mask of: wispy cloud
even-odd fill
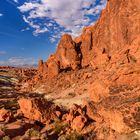
[[[14,0],[6,0],[8,3],[14,6],[16,6],[17,5]]]
[[[13,58],[9,58],[9,59],[4,61],[0,61],[0,65],[3,66],[32,66],[36,65],[37,60],[36,60],[32,58],[28,58],[16,57],[11,57]]]
[[[4,16],[2,15],[4,14],[0,13],[0,17]]]
[[[8,36],[16,38],[18,38],[18,36],[12,33],[5,32],[1,32],[0,30],[0,35],[4,36],[2,35],[7,36]]]
[[[12,0],[16,3],[18,3],[18,0]]]
[[[67,32],[73,35],[78,35],[81,31],[82,27],[90,25],[96,19],[92,16],[97,16],[105,6],[107,0],[100,0],[100,1],[97,6],[96,1],[97,0],[41,0],[33,1],[35,0],[27,2],[26,2],[18,8],[21,12],[25,14],[23,17],[24,21],[29,24],[29,26],[35,29],[33,33],[36,35],[42,33],[49,32],[53,34],[57,34],[59,36],[63,32]],[[54,40],[53,36],[51,40]]]
[[[22,32],[27,31],[31,29],[28,27],[25,28],[20,31]]]
[[[6,51],[0,51],[0,55],[3,55],[7,53]]]

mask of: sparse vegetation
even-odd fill
[[[8,136],[6,136],[1,139],[3,140],[10,140],[10,137]]]
[[[19,107],[18,102],[17,104],[17,100],[8,100],[5,104],[5,109],[18,109]]]
[[[4,132],[5,132],[6,128],[6,126],[4,125],[0,125],[0,130]]]
[[[83,136],[75,131],[74,130],[71,134],[67,135],[62,135],[57,139],[60,140],[83,140],[84,139]]]
[[[39,137],[40,136],[40,132],[39,131],[32,128],[30,129],[26,132],[27,137],[28,136],[31,137]]]
[[[73,132],[69,135],[68,136],[68,140],[82,140],[83,138],[83,136],[75,131]]]
[[[56,133],[60,133],[62,129],[67,125],[62,122],[58,120],[58,122],[57,120],[54,124],[54,130]]]
[[[54,131],[57,133],[59,133],[67,127],[69,127],[69,124],[63,122],[59,120],[58,119],[55,123],[54,121]]]

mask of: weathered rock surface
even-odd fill
[[[57,51],[56,52],[56,56],[59,61],[60,65],[60,69],[70,69],[74,70],[80,66],[80,58],[81,60],[80,52],[78,52],[79,46],[76,46],[76,44],[73,40],[71,36],[67,34],[64,34],[61,39],[58,45]]]
[[[43,62],[41,59],[38,64],[38,69],[39,73],[44,73],[42,74],[47,76],[45,77],[51,77],[51,78],[59,74],[59,72],[63,71],[64,70],[74,70],[80,67],[81,63],[81,55],[79,46],[75,43],[70,35],[66,34],[64,34],[61,39],[58,45],[56,53],[51,55],[50,56],[46,62]]]
[[[9,120],[11,115],[11,114],[8,110],[4,109],[0,109],[0,122],[4,122]]]
[[[52,54],[46,62],[40,61],[39,60],[38,71],[34,78],[29,81],[25,82],[29,86],[24,86],[24,89],[28,87],[34,91],[46,93],[46,98],[53,101],[56,103],[68,108],[74,103],[79,104],[74,106],[69,110],[61,111],[44,99],[20,99],[18,102],[20,106],[20,109],[24,116],[27,120],[39,121],[39,125],[46,124],[44,129],[40,128],[44,134],[50,135],[57,134],[57,136],[62,134],[66,135],[76,130],[79,133],[84,134],[87,138],[101,140],[126,140],[139,139],[140,131],[140,65],[140,10],[139,6],[140,2],[139,0],[108,0],[107,7],[102,12],[99,20],[95,24],[94,26],[85,27],[82,34],[74,39],[69,35],[66,34],[62,36],[57,48],[56,53]],[[4,121],[3,116],[1,114],[2,121]],[[85,101],[83,104],[83,98]],[[57,124],[55,120],[58,120]]]
[[[127,1],[123,0],[110,0],[107,5],[106,9],[102,11],[100,18],[96,23],[94,26],[85,27],[81,36],[76,38],[73,40],[70,35],[64,34],[66,35],[63,35],[58,45],[56,53],[54,55],[54,59],[52,59],[52,63],[55,59],[57,59],[56,63],[59,63],[59,69],[69,69],[67,68],[73,69],[73,70],[79,66],[81,67],[85,67],[91,65],[95,68],[104,67],[111,63],[121,63],[135,63],[139,64],[139,48],[140,42],[139,38],[140,30],[139,24],[140,16],[139,0],[135,0],[132,2],[131,0]],[[41,65],[45,65],[45,63],[43,64]],[[46,67],[44,67],[45,71]],[[40,69],[42,69],[41,66]]]
[[[109,0],[106,7],[102,12],[99,20],[93,26],[85,27],[82,34],[74,39],[73,39],[68,35],[64,35],[60,41],[56,52],[53,56],[57,61],[59,65],[59,72],[55,75],[56,77],[51,80],[47,84],[46,91],[56,94],[66,91],[73,91],[76,96],[83,94],[86,94],[88,98],[93,103],[87,104],[87,111],[88,117],[95,121],[96,127],[97,139],[104,139],[110,140],[115,139],[119,139],[117,136],[124,133],[131,133],[136,130],[140,129],[140,121],[138,116],[140,115],[139,107],[140,97],[139,99],[140,93],[140,72],[139,74],[140,68],[139,66],[140,62],[140,56],[139,58],[140,50],[140,7],[139,9],[140,1],[138,0]],[[76,116],[75,121],[70,120],[73,128],[81,130],[83,126],[82,123],[85,124],[84,119],[82,119],[81,113],[80,116]],[[61,71],[65,70],[74,70],[66,73]],[[68,114],[68,118],[72,119],[72,115]],[[92,71],[85,73],[84,69]],[[79,66],[80,70],[75,71]],[[55,83],[53,86],[51,81]],[[103,131],[107,128],[106,132]],[[80,126],[78,128],[74,126]],[[68,87],[65,85],[69,85]]]
[[[22,98],[19,100],[18,101],[20,108],[21,112],[23,113],[24,117],[28,118],[30,120],[34,120],[39,121],[43,123],[48,122],[46,121],[54,120],[58,118],[56,112],[57,111],[59,111],[57,107],[51,103],[44,99],[34,98],[36,99],[30,99]]]

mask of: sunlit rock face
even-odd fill
[[[59,72],[63,71],[64,70],[74,70],[80,68],[81,64],[81,59],[80,46],[79,46],[73,41],[71,36],[67,34],[64,34],[61,39],[59,43],[57,48],[56,53],[55,53],[51,55],[50,56],[46,62],[44,62],[41,60],[39,61],[38,68],[39,73],[42,73],[48,76],[49,77],[53,77],[59,74]]]
[[[59,61],[60,65],[60,69],[66,69],[70,68],[70,69],[74,70],[80,66],[80,52],[78,52],[79,46],[76,46],[76,43],[73,41],[71,36],[67,34],[64,34],[61,39],[58,45],[57,51],[56,52],[56,56]]]
[[[130,0],[127,1],[123,0],[110,0],[107,5],[107,6],[102,12],[100,18],[96,23],[94,26],[86,27],[83,31],[82,35],[80,36],[78,41],[80,42],[81,40],[81,50],[83,58],[82,61],[82,66],[85,66],[91,64],[96,67],[100,67],[102,65],[106,65],[107,62],[111,60],[112,61],[120,61],[120,63],[126,60],[120,58],[119,53],[128,53],[124,51],[127,51],[129,48],[129,53],[130,55],[134,55],[137,60],[138,58],[137,62],[139,62],[138,51],[136,52],[140,43],[139,35],[140,31],[139,23],[140,17],[140,10],[139,6],[140,2],[137,0],[132,1]],[[122,54],[123,56],[126,54]]]
[[[140,113],[139,111],[140,81],[140,66],[139,68],[140,60],[140,7],[139,9],[140,1],[138,0],[108,0],[107,7],[103,10],[99,19],[95,24],[84,28],[80,36],[73,39],[68,35],[63,35],[58,45],[56,53],[53,56],[58,66],[59,71],[57,74],[61,73],[62,70],[67,69],[75,71],[78,67],[80,70],[92,68],[92,73],[91,71],[90,78],[85,78],[84,85],[86,82],[86,93],[89,98],[94,105],[93,106],[94,110],[96,107],[96,113],[93,115],[96,122],[96,127],[100,126],[97,130],[97,139],[108,139],[106,140],[115,139],[120,134],[126,133],[130,133],[134,130],[139,129],[139,123],[140,121],[138,117]],[[83,83],[73,81],[70,75],[69,81],[73,84],[78,84],[76,91],[81,91],[82,95],[82,87],[84,87]],[[102,132],[104,129],[108,129],[108,135],[106,132]],[[84,77],[85,73],[80,71]],[[66,79],[64,74],[62,79]],[[59,81],[63,81],[60,77]],[[83,95],[85,92],[83,89]],[[121,137],[127,137],[126,135]]]
[[[44,93],[44,96],[30,97],[31,95],[27,92],[28,98],[23,97],[27,94],[15,93],[14,89],[7,90],[5,96],[4,95],[2,90],[0,90],[1,97],[10,99],[14,97],[16,98],[16,110],[20,107],[18,111],[13,112],[9,110],[3,109],[0,110],[0,121],[8,123],[22,118],[25,125],[29,123],[31,128],[33,124],[38,123],[33,128],[39,127],[39,131],[47,133],[48,135],[56,134],[57,137],[65,136],[76,130],[78,133],[83,135],[85,139],[110,140],[125,140],[140,139],[140,60],[140,7],[139,9],[140,1],[138,0],[108,0],[107,8],[103,10],[99,20],[98,20],[94,26],[85,27],[81,35],[73,39],[70,35],[66,34],[63,35],[58,45],[55,53],[51,55],[45,63],[40,59],[38,66],[38,71],[29,69],[13,69],[18,76],[13,75],[12,77],[18,78],[23,82],[18,87],[19,90],[29,88],[29,91],[33,91],[39,93]],[[8,71],[1,70],[0,86],[11,85],[13,84],[9,84],[11,77],[11,69]],[[15,109],[15,101],[7,105],[8,107],[12,105]],[[60,133],[55,126],[62,126]],[[3,105],[5,100],[1,100],[0,106],[5,107]],[[54,105],[56,104],[61,106],[59,107]],[[13,115],[12,113],[18,113]],[[4,78],[4,73],[6,74]],[[19,99],[17,103],[17,98]]]
[[[140,31],[139,22],[140,18],[140,10],[139,6],[140,2],[137,0],[127,0],[129,1],[121,0],[110,0],[107,5],[107,7],[103,10],[99,19],[94,26],[85,27],[81,35],[73,40],[71,36],[66,34],[62,36],[62,37],[59,43],[55,54],[54,55],[53,59],[50,59],[56,63],[58,65],[53,67],[56,69],[64,69],[70,69],[75,70],[76,68],[90,66],[92,65],[94,68],[105,67],[109,64],[114,63],[129,63],[133,62],[140,63],[140,53],[139,49],[140,41],[139,37]],[[45,65],[43,69],[47,69]],[[58,73],[60,72],[56,72],[54,75]]]

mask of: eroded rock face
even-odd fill
[[[82,130],[87,121],[85,116],[95,121],[95,131],[97,139],[102,139],[107,140],[118,139],[117,136],[124,133],[131,133],[136,130],[140,129],[140,122],[139,118],[140,114],[139,104],[140,100],[140,66],[139,68],[140,60],[140,7],[139,9],[140,1],[138,0],[109,0],[106,9],[102,11],[100,18],[94,26],[86,27],[81,35],[73,40],[70,35],[64,35],[60,41],[56,53],[51,56],[48,61],[44,63],[40,62],[40,69],[42,69],[42,65],[46,65],[44,69],[48,78],[50,74],[51,75],[58,75],[61,71],[66,70],[76,70],[78,67],[84,69],[91,68],[92,72],[91,72],[89,77],[83,73],[79,73],[79,76],[76,75],[78,72],[68,75],[68,73],[60,75],[51,81],[49,81],[46,88],[50,88],[55,87],[55,89],[51,92],[54,93],[58,89],[57,86],[60,87],[59,93],[68,88],[76,92],[84,87],[88,97],[91,102],[87,106],[87,110],[86,115],[77,109],[72,109],[67,115],[66,121],[70,123],[72,128],[78,131]],[[78,78],[73,80],[72,81],[72,77]],[[81,77],[85,77],[84,79],[81,80]],[[64,85],[68,83],[68,86],[64,86]],[[80,83],[79,80],[84,81]],[[48,84],[49,82],[52,84]]]
[[[81,50],[83,58],[82,61],[82,66],[90,65],[91,64],[95,67],[99,67],[106,66],[109,60],[110,61],[118,61],[118,59],[120,59],[119,61],[123,61],[120,58],[118,53],[122,51],[122,49],[130,49],[131,51],[138,47],[140,44],[139,36],[140,30],[139,24],[140,14],[140,8],[136,5],[139,5],[140,2],[138,0],[134,0],[133,3],[131,0],[127,1],[121,0],[110,0],[107,5],[106,9],[102,11],[101,17],[100,18],[94,26],[91,26],[84,29],[83,33],[78,41],[82,40],[81,41]],[[135,55],[129,52],[129,53],[134,59],[138,58],[135,52]],[[117,55],[118,54],[117,60],[114,56]],[[139,61],[138,59],[136,60]]]
[[[56,52],[56,56],[60,63],[60,69],[67,69],[69,68],[74,70],[80,66],[80,57],[81,57],[79,53],[78,55],[78,49],[75,42],[73,40],[71,36],[67,34],[64,34],[61,39],[58,45],[58,47]]]
[[[69,111],[69,113],[64,115],[64,119],[66,122],[67,123],[71,126],[72,129],[77,131],[77,132],[81,131],[84,127],[88,119],[86,115],[85,109],[84,111],[82,107],[81,109],[81,107],[77,105],[73,105],[73,106]]]
[[[8,110],[4,109],[0,109],[0,122],[4,122],[9,120],[11,116],[11,114]]]
[[[71,69],[75,70],[76,68],[80,66],[81,67],[92,66],[95,68],[106,67],[108,64],[113,63],[138,63],[138,65],[140,61],[139,56],[140,51],[139,50],[140,41],[139,37],[140,31],[139,23],[140,17],[140,9],[138,5],[140,4],[139,0],[135,0],[132,2],[131,0],[127,1],[123,0],[110,0],[107,5],[106,9],[102,11],[100,18],[96,23],[94,26],[85,27],[82,34],[78,37],[73,40],[71,36],[66,34],[62,36],[61,40],[60,41],[56,52],[54,55],[54,59],[51,59],[52,63],[56,59],[55,63],[59,64],[59,69]],[[41,62],[39,65],[40,69],[42,69]],[[54,69],[56,69],[56,66],[54,66]],[[44,69],[46,69],[45,66]]]
[[[24,99],[21,99],[18,101],[20,108],[21,111],[25,117],[31,120],[34,120],[39,121],[43,123],[45,123],[47,121],[56,119],[57,117],[56,111],[57,111],[55,106],[52,103],[48,102],[44,99],[28,99],[22,98]]]
[[[51,55],[47,61],[46,64],[47,64],[48,76],[49,77],[53,77],[59,74],[60,70],[60,62],[57,60],[55,55]]]
[[[61,39],[58,45],[56,53],[51,55],[50,56],[46,62],[42,62],[44,61],[40,60],[38,66],[38,71],[40,74],[42,73],[48,77],[53,77],[59,74],[60,71],[67,70],[74,70],[80,67],[81,63],[81,54],[79,50],[80,50],[80,46],[75,43],[70,35],[66,34],[64,34]]]
[[[44,64],[43,60],[39,60],[38,65],[38,69],[39,73],[42,73],[44,70]]]

